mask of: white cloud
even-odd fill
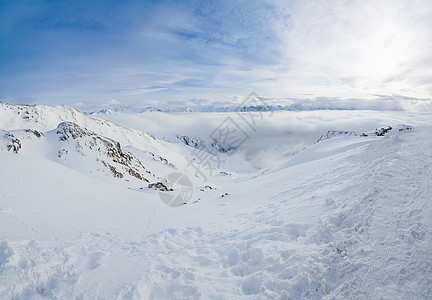
[[[114,105],[117,105],[121,103],[120,101],[119,103],[119,101],[115,99],[111,99],[110,101],[103,103],[102,102],[102,106],[106,107]]]
[[[322,94],[362,96],[379,92],[387,94],[397,93],[430,98],[431,83],[422,82],[422,79],[429,78],[432,74],[432,14],[432,1],[375,1],[297,1],[292,11],[291,26],[285,30],[278,30],[286,48],[285,58],[290,68],[287,75],[279,77],[279,84],[303,93],[308,89],[316,95]],[[332,83],[333,87],[317,88],[306,87],[305,81],[316,76],[323,77]]]
[[[76,2],[88,10],[85,20],[75,17],[76,9],[70,9],[68,2],[59,4],[63,9],[54,15],[52,4],[47,2],[32,13],[21,14],[5,9],[14,21],[5,23],[6,34],[0,36],[3,47],[0,54],[4,59],[0,63],[3,70],[12,70],[0,74],[0,97],[11,99],[35,99],[40,102],[56,104],[82,102],[89,106],[110,105],[109,100],[115,98],[120,104],[133,105],[151,101],[185,101],[196,98],[204,98],[214,101],[226,101],[237,95],[245,96],[254,90],[261,96],[278,97],[313,98],[318,96],[348,98],[372,98],[374,94],[403,95],[418,98],[431,98],[432,90],[432,0],[403,0],[301,1],[222,1],[190,2],[131,2],[126,5],[108,4],[102,9],[95,4]],[[26,49],[30,42],[33,46],[30,54]]]

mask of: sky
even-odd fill
[[[432,1],[409,0],[287,1],[211,1],[115,1],[111,0],[39,1],[0,0],[0,101],[14,103],[68,104],[79,108],[104,107],[119,105],[144,106],[161,106],[173,104],[199,104],[214,101],[239,101],[253,91],[262,97],[308,99],[385,99],[402,98],[430,101],[432,92]]]

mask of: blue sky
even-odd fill
[[[162,106],[171,103],[201,103],[207,101],[228,101],[242,98],[254,90],[261,96],[287,98],[311,98],[320,97],[355,98],[394,97],[431,98],[432,88],[432,1],[367,1],[175,1],[38,1],[0,0],[0,101],[18,103],[66,104],[84,108],[122,104],[137,106]]]

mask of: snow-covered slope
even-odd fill
[[[212,178],[218,188],[193,190],[193,203],[176,208],[165,205],[155,192],[128,189],[93,178],[41,155],[17,154],[7,150],[0,153],[0,299],[39,299],[49,298],[68,299],[289,299],[429,299],[432,294],[432,205],[432,126],[415,127],[411,130],[394,130],[385,135],[340,135],[323,140],[298,153],[286,163],[269,172],[231,179],[227,176],[217,175]],[[27,134],[35,140],[55,138],[59,145],[69,142],[74,150],[78,142],[88,146],[97,131],[88,129],[83,139],[73,137],[72,128],[79,132],[84,128],[65,123],[58,129],[41,130],[45,135],[38,138],[35,132],[25,132],[26,127],[4,129],[23,141],[20,151],[25,151],[28,140],[19,134]],[[69,138],[61,142],[58,137],[64,136],[64,128]]]

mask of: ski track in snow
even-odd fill
[[[22,221],[18,213],[0,204],[0,212],[34,232],[35,240],[10,239],[0,242],[0,298],[60,298],[93,299],[97,298],[140,299],[229,299],[248,298],[275,299],[427,299],[432,297],[432,209],[430,204],[432,191],[432,169],[431,130],[418,132],[405,132],[390,138],[384,138],[330,158],[329,168],[310,176],[298,185],[287,190],[275,191],[270,199],[260,202],[251,202],[247,210],[234,213],[222,221],[220,230],[202,227],[169,227],[155,233],[147,232],[152,218],[158,217],[153,213],[147,221],[140,239],[128,239],[111,232],[82,231],[76,240],[60,241]],[[8,197],[19,185],[19,179],[3,173],[2,189],[0,200]],[[297,221],[292,212],[309,210],[319,215],[317,224],[312,220]],[[247,204],[254,196],[252,192],[231,199]]]

